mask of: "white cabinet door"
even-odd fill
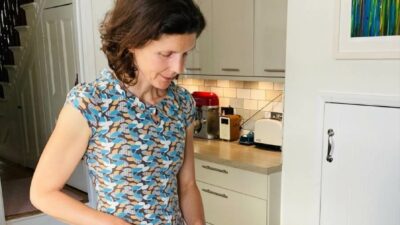
[[[254,18],[253,13],[254,4],[253,0],[217,0],[219,1],[213,1],[212,24],[213,44],[214,70],[215,74],[231,75],[252,76],[253,74],[253,34]]]
[[[285,64],[286,34],[287,0],[255,0],[255,10],[254,14],[255,18],[254,33],[254,72],[255,76],[272,77],[284,77],[285,71]]]
[[[321,206],[320,225],[400,225],[400,108],[368,106],[327,103],[325,107],[324,124],[324,138],[322,172]],[[332,161],[326,160],[330,141]],[[334,132],[329,141],[327,132],[330,128]]]
[[[206,26],[199,37],[196,42],[196,47],[189,54],[186,61],[185,70],[185,74],[212,74],[213,65],[212,44],[213,46],[212,35],[212,8],[213,0],[196,0],[195,2],[197,3],[205,18],[206,22]]]
[[[267,201],[262,199],[256,198],[240,193],[221,188],[198,181],[197,183],[200,191],[204,206],[206,222],[206,224],[215,225],[242,225],[246,224],[253,225],[267,225]]]

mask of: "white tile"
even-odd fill
[[[223,96],[225,97],[236,98],[236,88],[224,88],[224,94]]]
[[[267,107],[264,108],[261,110],[265,112],[268,111],[272,111],[273,109],[273,107],[275,103],[273,102],[272,102],[267,106],[266,105],[270,102],[269,101],[261,100],[258,101],[258,105],[257,109],[260,109],[265,106]]]
[[[275,99],[274,101],[282,101],[282,96],[276,99],[275,98],[279,95],[282,94],[282,91],[269,90],[267,91],[266,92],[266,98],[264,99],[268,100],[272,100]]]
[[[251,90],[251,94],[250,98],[256,100],[263,100],[267,97],[266,96],[265,90],[261,90],[253,89]]]
[[[274,83],[274,88],[272,89],[279,91],[285,90],[284,89],[284,83]]]
[[[275,83],[269,82],[259,82],[259,89],[269,90],[273,90],[274,84]]]
[[[244,88],[253,89],[257,89],[258,87],[258,82],[250,81],[245,81],[244,84]]]
[[[225,87],[225,88],[229,87],[229,80],[217,80],[217,86],[220,87]]]
[[[217,86],[217,81],[215,80],[205,80],[204,85],[204,86],[215,87]]]
[[[244,104],[244,100],[242,99],[235,98],[231,98],[230,101],[230,105],[235,108],[243,108]]]
[[[203,79],[197,79],[195,83],[196,83],[196,85],[200,86],[204,86],[205,82],[205,80]]]
[[[204,91],[208,92],[211,91],[211,87],[199,86],[198,87],[199,92],[200,91]]]
[[[246,99],[250,99],[250,89],[237,89],[237,98]]]
[[[274,113],[275,112],[278,112],[283,113],[283,106],[282,102],[276,102],[273,108]]]
[[[231,88],[243,88],[244,86],[244,81],[230,81],[229,84]]]
[[[213,92],[219,97],[223,97],[223,88],[215,87],[211,87],[211,92]]]
[[[194,85],[195,83],[194,84],[194,79],[183,79],[183,84],[186,85]]]
[[[228,98],[219,98],[219,103],[220,107],[226,107],[230,105],[230,99]]]
[[[257,110],[258,105],[257,102],[258,104],[257,100],[253,100],[245,99],[244,102],[244,109],[253,110]]]

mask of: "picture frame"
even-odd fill
[[[352,0],[336,0],[336,16],[335,21],[336,23],[334,35],[334,55],[336,59],[400,59],[400,35],[390,36],[377,36],[355,37],[351,37],[352,4]]]

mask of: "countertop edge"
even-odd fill
[[[221,165],[229,166],[234,168],[241,169],[252,172],[269,175],[270,174],[274,173],[279,172],[282,170],[282,165],[272,166],[268,168],[259,167],[251,164],[236,161],[228,160],[212,156],[210,156],[203,154],[195,152],[195,158],[196,158],[200,160],[208,161],[214,163],[223,164]]]

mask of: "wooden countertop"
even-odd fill
[[[195,158],[224,165],[259,173],[268,174],[281,171],[282,165],[281,152],[277,151],[271,151],[258,148],[254,146],[249,146],[241,145],[236,141],[231,142],[220,140],[209,140],[197,138],[194,138],[194,146]]]

